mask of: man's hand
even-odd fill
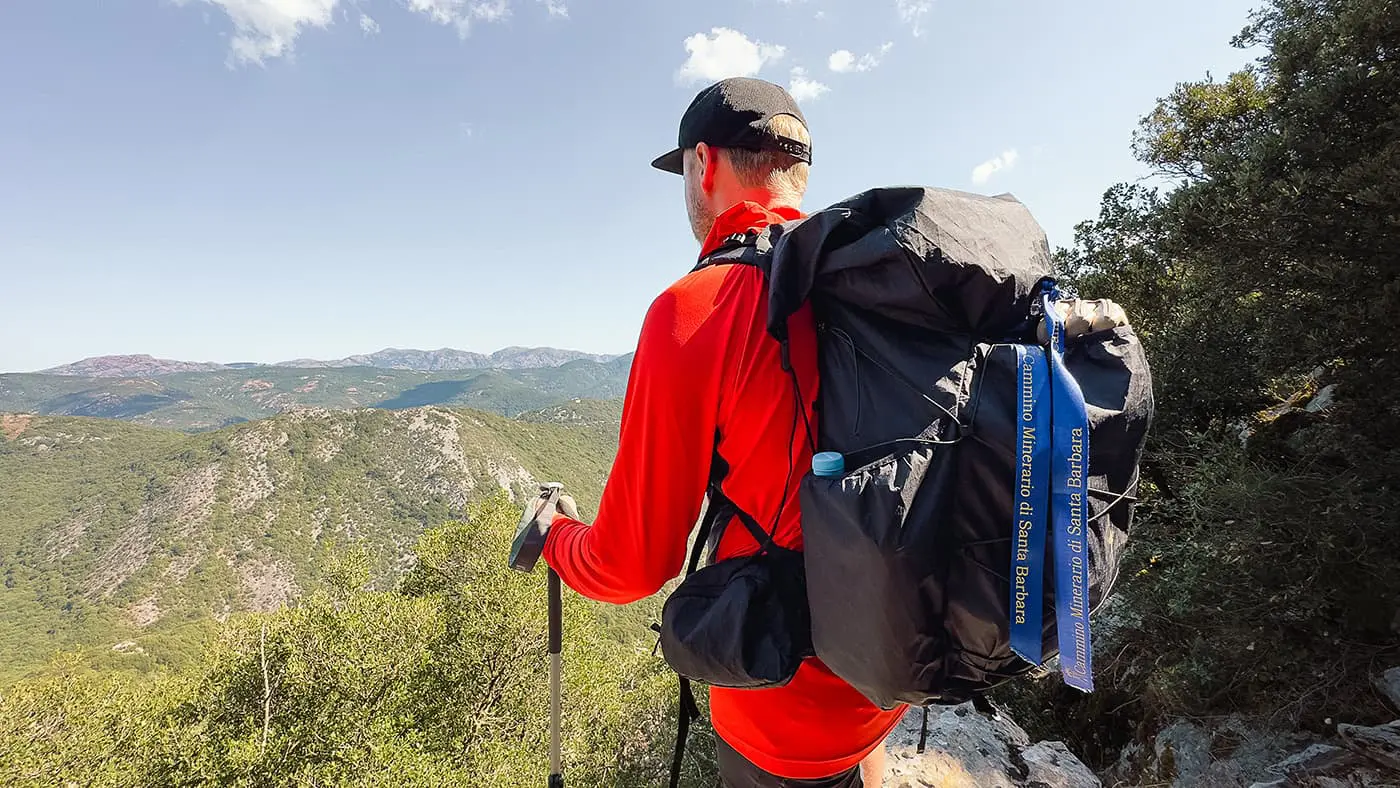
[[[561,493],[557,500],[556,509],[557,512],[573,520],[579,520],[579,514],[576,503],[572,497],[565,493]]]
[[[1107,299],[1085,300],[1074,299],[1054,302],[1054,307],[1064,321],[1066,340],[1094,331],[1107,330],[1128,325],[1129,321],[1124,310],[1112,300]],[[1049,343],[1048,325],[1043,319],[1037,328],[1039,340],[1043,343]]]

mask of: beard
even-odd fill
[[[699,186],[699,178],[686,178],[685,185],[686,208],[693,234],[698,242],[703,244],[708,236],[716,218]]]

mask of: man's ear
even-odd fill
[[[718,151],[701,141],[695,148],[696,160],[696,165],[699,171],[700,186],[703,193],[711,194],[714,190],[718,164]]]

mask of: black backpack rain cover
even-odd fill
[[[806,582],[815,655],[880,707],[961,702],[1059,653],[1067,680],[1065,645],[1074,647],[1075,686],[1091,688],[1089,614],[1112,590],[1126,543],[1137,489],[1139,463],[1153,409],[1150,373],[1142,347],[1129,326],[1065,340],[1061,356],[1040,343],[1036,331],[1049,297],[1057,297],[1046,236],[1025,207],[1010,196],[987,197],[933,187],[875,188],[799,220],[771,226],[745,245],[716,253],[709,263],[742,262],[762,267],[769,282],[769,333],[786,343],[788,317],[809,300],[817,320],[820,384],[816,449],[845,455],[844,476],[805,476],[801,491]],[[1057,612],[1073,614],[1075,624],[1057,628]],[[1071,495],[1082,508],[1071,517],[1062,513]],[[1013,616],[1022,640],[1013,651]],[[1058,539],[1076,533],[1071,552]],[[1039,435],[1032,464],[1030,435]]]

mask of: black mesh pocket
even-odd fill
[[[942,627],[947,558],[939,542],[944,503],[952,482],[948,448],[930,441],[900,441],[897,450],[838,477],[805,476],[801,489],[805,563],[808,574],[814,648],[821,661],[877,705],[888,709],[902,702],[920,704],[937,699],[948,642]]]

